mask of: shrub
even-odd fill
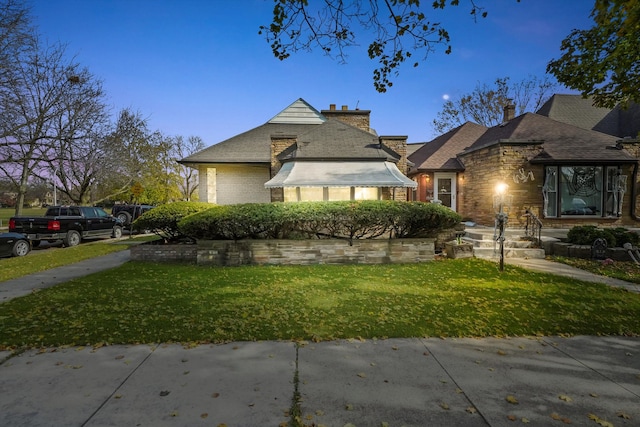
[[[177,225],[179,221],[188,216],[209,209],[216,208],[216,205],[203,202],[176,202],[162,205],[161,205],[145,213],[133,222],[133,226],[135,230],[148,230],[170,240],[178,240],[184,236],[179,230]]]
[[[622,246],[626,243],[630,243],[635,246],[640,245],[640,235],[634,232],[630,231],[623,227],[618,227],[611,230],[611,232],[614,236],[618,246]]]
[[[432,237],[443,229],[450,228],[460,221],[460,216],[449,209],[440,205],[415,202],[376,201],[341,201],[329,202],[271,203],[230,205],[207,210],[190,216],[179,221],[178,226],[180,232],[195,239],[229,239],[236,240],[248,238],[254,239],[269,238],[318,238],[369,239],[379,237],[387,234],[391,237],[405,238],[414,237]]]
[[[592,225],[585,225],[583,226],[576,226],[569,230],[567,237],[568,242],[579,245],[592,245],[595,240],[599,238],[605,239],[608,247],[615,247],[617,242],[615,236],[610,230],[598,228]]]

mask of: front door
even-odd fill
[[[443,205],[448,207],[455,211],[456,209],[456,173],[435,173],[434,176],[435,183],[434,184],[434,199],[439,200]]]

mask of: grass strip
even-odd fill
[[[134,262],[0,304],[0,348],[175,342],[192,343],[265,340],[328,340],[344,338],[433,337],[555,335],[640,335],[640,295],[599,284],[586,283],[563,277],[528,271],[508,264],[501,274],[494,263],[478,259],[445,260],[420,264],[394,265],[373,265],[263,266],[220,268]]]

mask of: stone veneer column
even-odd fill
[[[297,135],[271,135],[271,167],[270,165],[271,172],[271,178],[277,175],[277,174],[281,168],[282,164],[278,157],[282,153],[289,148],[296,144],[297,140]],[[284,193],[283,188],[271,188],[271,202],[284,202]]]
[[[406,176],[408,171],[407,160],[407,136],[380,136],[379,139],[380,143],[398,154],[400,158],[397,164],[398,169]],[[395,189],[395,193],[391,188],[391,196],[394,200],[407,201],[407,188],[401,187]]]

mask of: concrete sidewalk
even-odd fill
[[[104,347],[97,349],[79,347],[26,352],[4,361],[0,366],[0,426],[285,426],[291,419],[293,405],[299,408],[304,426],[511,426],[515,424],[591,426],[602,420],[616,426],[640,424],[640,340],[635,338],[581,336],[572,338],[402,339],[327,342],[298,345],[288,342],[245,342],[216,345],[203,345],[188,349],[176,344]]]
[[[122,251],[114,252],[110,254],[85,260],[77,263],[55,268],[8,281],[0,282],[0,303],[21,296],[27,295],[37,290],[46,288],[97,272],[117,267],[130,260],[130,251],[127,249]]]

